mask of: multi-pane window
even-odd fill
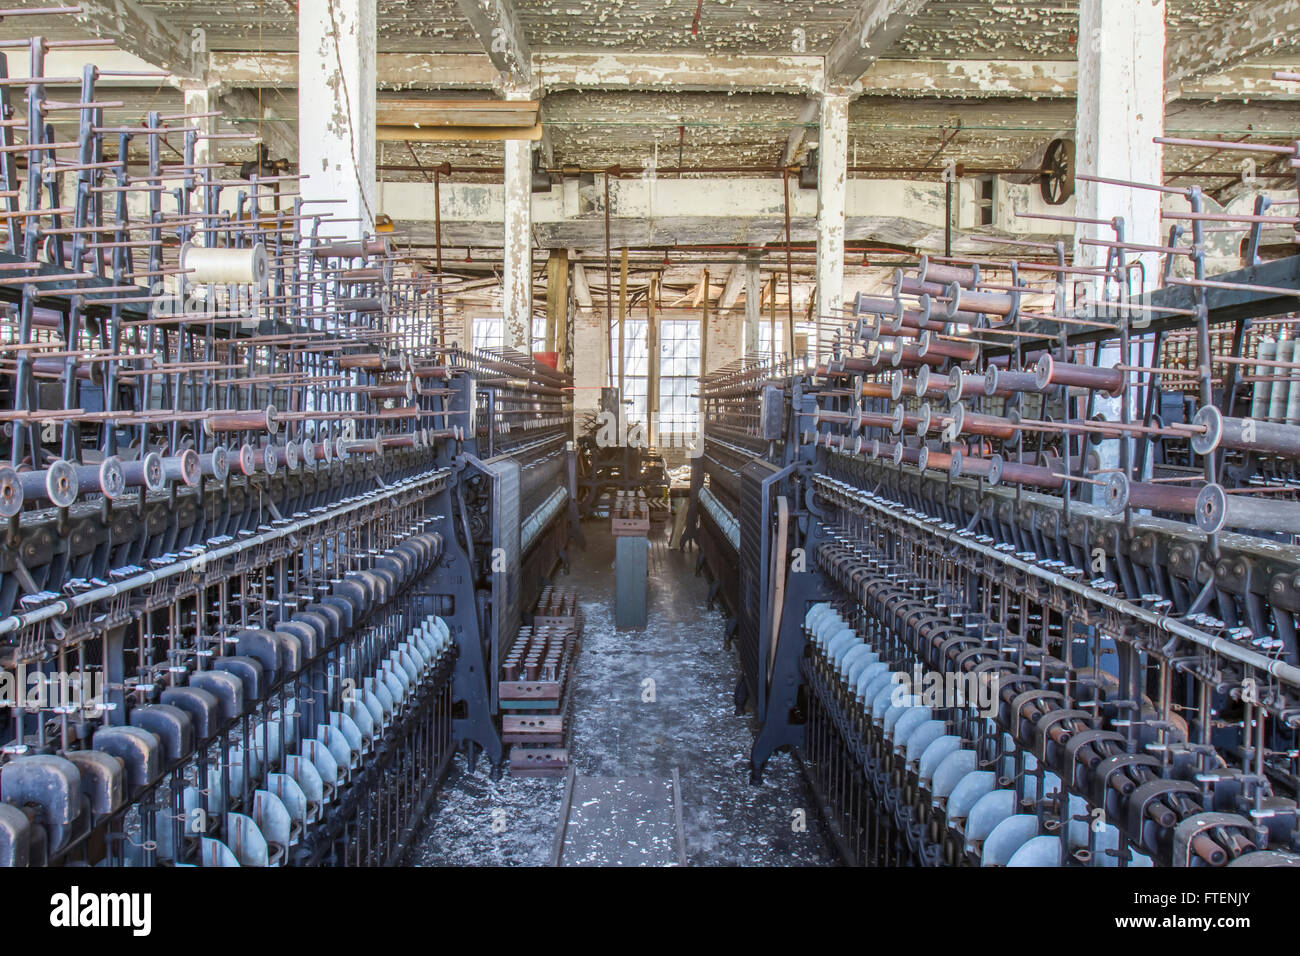
[[[698,428],[698,381],[700,373],[700,323],[695,320],[666,320],[660,323],[660,375],[658,421],[659,443],[663,444],[666,435],[694,435]]]
[[[648,376],[648,324],[646,320],[628,319],[624,340],[624,384],[623,407],[624,421],[629,427],[638,423],[648,427],[647,404]],[[616,320],[611,327],[612,342],[617,344],[620,326]],[[618,385],[618,370],[616,366],[612,371],[611,380]]]
[[[480,316],[473,319],[473,349],[502,348],[504,340],[504,318],[500,316]]]
[[[816,346],[816,327],[814,323],[795,322],[795,350],[798,355],[812,354]],[[771,322],[764,320],[759,323],[759,356],[769,356],[772,352],[773,330]],[[778,357],[784,354],[784,323],[779,321],[775,323],[776,353]],[[804,347],[802,352],[799,347],[799,338],[804,336]]]
[[[501,348],[504,344],[504,318],[500,316],[480,316],[473,319],[473,345],[474,349],[485,348]],[[532,338],[531,347],[532,351],[545,351],[546,321],[545,316],[532,318]]]

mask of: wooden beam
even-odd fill
[[[647,441],[658,443],[658,437],[660,377],[659,348],[659,331],[656,313],[659,291],[659,276],[651,275],[647,299],[647,348],[648,352],[647,385]]]
[[[701,376],[709,373],[708,360],[709,350],[708,346],[709,336],[709,296],[706,292],[703,297],[701,319],[700,368]],[[701,285],[706,291],[709,284],[709,273],[707,267],[704,271]]]
[[[545,51],[537,53],[534,59],[539,85],[549,92],[570,89],[707,91],[810,92],[821,86],[823,58],[819,56],[791,55],[673,53],[669,54],[608,52],[594,53]]]
[[[1274,46],[1291,41],[1300,29],[1300,0],[1262,0],[1253,6],[1215,22],[1170,44],[1166,51],[1166,98],[1177,98],[1181,83],[1211,74],[1218,73]]]
[[[580,308],[589,311],[593,308],[593,302],[584,266],[581,262],[575,262],[573,266],[573,280],[575,300]]]
[[[731,310],[735,305],[744,287],[747,271],[747,266],[738,263],[732,267],[720,298],[718,310],[720,314]]]
[[[852,85],[880,57],[888,50],[903,32],[917,12],[925,5],[925,0],[864,0],[846,27],[832,44],[825,58],[825,82],[827,87]]]
[[[531,127],[469,126],[449,126],[426,128],[418,128],[407,126],[377,126],[376,141],[381,142],[446,142],[519,140],[540,141],[543,133],[541,123]]]
[[[531,53],[521,24],[510,0],[457,0],[457,4],[498,72],[516,87],[529,87],[532,83]]]
[[[473,99],[400,99],[379,99],[376,109],[377,125],[384,126],[449,127],[453,126],[474,127],[531,127],[538,124],[539,101],[516,101]]]
[[[820,101],[815,97],[808,100],[798,115],[797,124],[790,132],[782,157],[781,163],[782,167],[788,167],[795,163],[800,152],[808,129],[808,124],[817,120],[820,114]]]
[[[568,273],[569,269],[568,250],[560,249],[550,251],[547,263],[546,316],[545,350],[560,352],[560,339],[569,297]]]
[[[1072,98],[1076,91],[1077,61],[889,59],[877,60],[857,81],[862,95],[939,98]],[[626,69],[627,77],[619,76],[609,61],[596,55],[536,53],[533,61],[543,90],[578,89],[643,90],[672,89],[678,73],[654,62],[659,55],[622,55],[615,62]],[[494,67],[479,54],[380,53],[376,63],[380,90],[492,90],[500,79]],[[1300,100],[1300,85],[1271,79],[1275,70],[1300,71],[1300,58],[1266,63],[1240,63],[1225,70],[1182,80],[1181,99],[1239,98]],[[292,52],[246,52],[216,51],[209,55],[211,75],[230,87],[264,87],[290,89],[297,86],[297,54]],[[714,84],[691,64],[688,70],[697,90],[801,92],[812,73],[796,73],[792,76],[762,68],[766,61],[776,62],[788,58],[755,56],[752,69],[719,74]],[[47,72],[65,76],[61,69],[78,69],[86,57],[76,51],[54,50],[46,57]],[[103,77],[96,87],[157,86],[157,79]],[[27,76],[25,63],[15,59],[10,68],[14,77]],[[586,57],[598,64],[588,71],[568,61]],[[122,64],[123,69],[144,69],[138,64]],[[804,130],[792,132],[801,144]],[[730,59],[698,55],[703,60]],[[804,122],[816,120],[815,109]]]
[[[627,315],[628,247],[623,247],[621,257],[619,287],[619,303],[618,364],[618,386],[621,401],[625,396],[625,365],[626,351],[625,342]]]

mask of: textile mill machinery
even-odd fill
[[[1211,209],[1199,188],[1111,183],[1161,194],[1169,239],[1159,246],[1127,242],[1122,219],[1107,222],[1114,235],[1080,241],[1100,260],[1070,259],[1065,244],[1003,238],[1014,255],[991,260],[932,255],[896,272],[886,294],[859,294],[845,316],[825,316],[818,359],[809,366],[750,355],[702,381],[703,454],[694,461],[689,529],[740,658],[736,706],[755,720],[751,770],[756,782],[778,749],[795,753],[842,859],[853,864],[918,866],[1199,867],[1300,865],[1300,646],[1296,633],[1300,604],[1300,364],[1294,346],[1300,257],[1262,259],[1264,230],[1295,240],[1297,195],[1260,194],[1249,214]],[[1212,276],[1206,270],[1210,232],[1239,234],[1244,267]],[[1165,144],[1234,148],[1232,143],[1166,139]]]
[[[30,57],[30,76],[16,81],[0,70],[0,455],[0,841],[0,866],[383,865],[403,860],[457,749],[502,762],[495,673],[521,619],[566,553],[575,501],[570,376],[510,350],[466,351],[448,330],[443,279],[410,263],[382,236],[352,237],[298,189],[300,177],[257,161],[227,179],[220,163],[200,161],[225,133],[204,132],[196,115],[146,114],[139,125],[108,126],[93,64],[76,77],[46,75],[47,53],[79,42],[32,39],[11,52]]]

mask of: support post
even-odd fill
[[[1152,141],[1163,134],[1165,65],[1165,0],[1081,0],[1078,51],[1078,78],[1075,156],[1077,172],[1124,181],[1158,185],[1163,183],[1162,147]],[[1075,230],[1074,264],[1085,267],[1106,266],[1107,248],[1082,244],[1084,238],[1116,239],[1111,222],[1122,218],[1125,241],[1152,246],[1162,245],[1160,210],[1161,194],[1156,191],[1078,180],[1074,215],[1081,219]],[[1099,397],[1091,410],[1111,420],[1133,419],[1135,389],[1129,389],[1122,398]],[[1136,256],[1144,265],[1145,284],[1134,272],[1133,295],[1159,282],[1159,256],[1150,253]],[[1111,438],[1098,445],[1101,469],[1116,468],[1121,462],[1120,440]],[[1135,356],[1124,357],[1118,345],[1104,349],[1097,362],[1106,367],[1134,361]]]
[[[504,253],[503,276],[504,345],[531,354],[532,297],[531,222],[531,165],[532,143],[526,140],[509,140],[505,142],[504,191]]]
[[[759,328],[761,320],[761,302],[762,298],[761,277],[758,257],[752,256],[747,259],[745,266],[745,291],[744,354],[748,356],[756,355],[759,347]]]
[[[324,230],[328,234],[356,238],[373,232],[376,210],[376,92],[377,31],[376,0],[300,0],[299,11],[299,160],[304,179],[300,187],[309,212],[329,212],[341,222]],[[313,205],[311,201],[332,200],[329,206]]]
[[[849,96],[836,93],[825,93],[821,96],[820,113],[817,231],[817,276],[814,321],[816,344],[814,351],[820,347],[822,316],[838,316],[843,304],[845,226],[847,179]]]

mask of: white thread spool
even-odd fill
[[[269,263],[264,245],[260,243],[247,248],[209,248],[186,242],[181,248],[178,266],[190,284],[246,284],[266,288],[269,276]]]

